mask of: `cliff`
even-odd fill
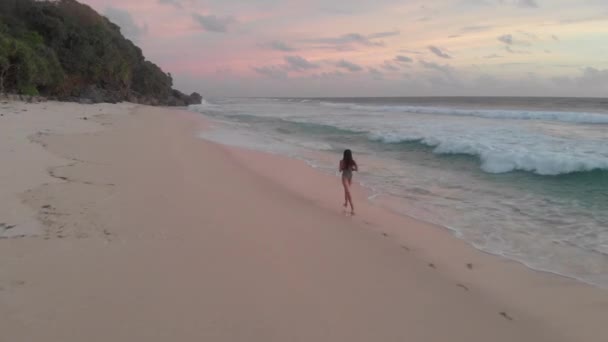
[[[116,102],[127,101],[146,104],[182,106],[201,102],[202,98],[199,94],[186,95],[174,89],[171,74],[165,72],[144,57],[141,50],[121,34],[120,28],[88,6],[73,0],[39,1],[33,0],[0,0],[0,93],[15,93],[34,96],[40,95],[65,101],[94,102]]]

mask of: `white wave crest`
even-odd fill
[[[201,103],[201,104],[194,105],[190,105],[188,108],[189,110],[201,113],[204,113],[212,111],[218,112],[216,111],[222,111],[222,106],[208,102],[207,100],[203,99]]]
[[[381,106],[375,105],[362,105],[350,103],[342,103],[320,102],[319,104],[326,107],[356,111],[375,112],[390,112],[419,114],[442,115],[467,116],[495,119],[528,120],[555,121],[571,123],[602,124],[608,124],[608,114],[583,112],[536,111],[526,110],[479,109],[467,109],[427,106],[419,106],[385,105]]]
[[[505,173],[517,170],[531,172],[541,175],[555,175],[598,170],[608,170],[608,150],[603,152],[594,147],[562,150],[558,141],[545,142],[541,141],[534,143],[517,145],[479,140],[471,140],[461,137],[435,137],[416,134],[412,135],[403,135],[403,133],[390,133],[376,132],[369,135],[370,140],[386,143],[417,142],[434,148],[433,152],[437,154],[464,154],[478,157],[481,161],[482,170],[489,173]]]

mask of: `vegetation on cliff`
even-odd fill
[[[121,35],[119,27],[87,6],[74,0],[37,1],[33,0],[0,0],[0,93],[10,92],[28,95],[39,95],[55,97],[61,100],[72,100],[98,102],[112,102],[127,101],[158,105],[185,105],[201,102],[199,94],[185,95],[172,88],[173,82],[171,75],[164,72],[155,64],[145,59],[140,49]]]

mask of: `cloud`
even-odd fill
[[[466,6],[471,6],[476,7],[485,6],[483,7],[501,5],[514,6],[522,8],[538,8],[539,6],[536,0],[462,0],[459,5]]]
[[[357,44],[367,46],[382,46],[384,43],[373,41],[368,37],[358,33],[350,33],[335,37],[322,38],[306,40],[307,42],[325,44],[342,46],[340,45]]]
[[[528,32],[521,30],[516,31],[518,32],[523,35],[524,35],[529,38],[536,41],[539,41],[540,39],[536,34],[529,32]]]
[[[507,45],[506,47],[505,45],[505,50],[510,53],[513,54],[530,54],[530,52],[525,50],[516,50],[511,48],[511,46]]]
[[[357,45],[371,47],[378,46],[384,46],[384,42],[377,39],[400,35],[400,31],[388,31],[386,32],[379,32],[366,35],[358,33],[350,33],[334,37],[328,37],[302,40],[306,43],[321,44],[323,45],[319,48],[327,48],[341,51],[348,50],[353,50],[352,45]]]
[[[601,70],[591,67],[586,67],[583,71],[583,75],[579,78],[576,81],[580,84],[586,87],[595,87],[600,88],[597,90],[604,90],[604,91],[608,90],[608,69]]]
[[[182,8],[182,4],[180,0],[157,0],[162,4],[167,4],[172,5],[178,8]]]
[[[397,55],[394,59],[396,62],[405,63],[409,63],[413,62],[413,59],[409,57],[401,55]]]
[[[389,61],[385,61],[380,67],[385,70],[390,71],[399,71],[400,69]]]
[[[443,51],[439,48],[435,46],[429,46],[428,48],[432,53],[441,58],[449,59],[452,58],[452,57]]]
[[[499,41],[504,43],[508,45],[512,45],[513,43],[513,36],[510,34],[504,34],[506,35],[502,35],[497,38]]]
[[[334,79],[342,77],[346,75],[342,72],[340,71],[335,71],[333,72],[324,72],[316,76],[319,78],[326,79]]]
[[[560,89],[562,89],[569,93],[580,93],[580,90],[584,90],[583,96],[598,96],[603,97],[608,90],[608,69],[599,69],[592,67],[586,67],[581,70],[581,74],[573,77],[556,76],[549,79]]]
[[[517,6],[527,8],[537,8],[539,7],[536,1],[537,0],[521,0],[517,1]]]
[[[219,17],[215,15],[205,15],[193,14],[194,20],[205,30],[209,32],[224,33],[228,31],[228,27],[237,21],[233,17]]]
[[[289,70],[298,71],[302,71],[319,68],[319,65],[311,62],[300,56],[297,56],[293,55],[295,56],[285,56],[285,58],[284,58],[287,63],[287,67]]]
[[[466,8],[471,7],[488,6],[493,5],[488,1],[490,0],[461,0],[458,4],[458,5]]]
[[[596,90],[576,87],[579,78],[602,80],[602,69],[608,69],[608,59],[602,57],[604,48],[596,31],[606,19],[607,0],[582,0],[580,6],[565,0],[541,0],[531,1],[509,0],[449,0],[439,1],[417,0],[317,0],[307,1],[261,0],[150,0],[146,1],[84,0],[102,13],[109,6],[127,10],[135,24],[134,34],[129,34],[125,24],[119,25],[127,37],[140,36],[139,42],[150,58],[175,75],[176,88],[183,85],[186,79],[197,79],[188,84],[189,89],[216,95],[237,96],[251,93],[294,96],[302,92],[329,96],[351,92],[370,96],[380,94],[401,95],[406,88],[414,94],[473,94],[486,95],[499,94],[504,84],[505,94],[525,94],[562,96],[569,93],[545,85],[554,77],[569,78],[572,83],[572,94],[578,96]],[[446,73],[451,71],[453,77],[472,88],[450,87],[441,88],[429,86],[429,78],[447,79]],[[488,89],[475,85],[474,81],[482,72],[495,77],[497,85]],[[539,85],[520,86],[516,81],[524,78],[529,70],[538,72]],[[195,18],[194,13],[220,22],[215,28],[203,25]],[[321,83],[312,81],[313,74],[318,77],[324,73],[334,76],[333,82]],[[402,76],[406,71],[411,77],[407,82],[424,85],[420,88],[403,86]],[[220,72],[225,82],[217,82],[216,69],[231,67],[232,73]],[[500,66],[504,62],[527,62],[532,64],[509,67]],[[336,64],[343,59],[355,65],[354,69]],[[569,63],[569,68],[559,68],[551,64]],[[433,18],[426,22],[415,22],[420,18]],[[330,72],[342,72],[341,78]],[[382,73],[385,81],[372,81],[380,78]],[[229,34],[214,34],[210,32],[225,32]],[[145,22],[150,29],[145,32]]]
[[[329,1],[325,0],[311,0],[304,2],[308,4],[313,5],[322,13],[330,15],[350,16],[357,15],[363,15],[382,10],[388,6],[399,2],[399,0],[359,0],[355,1],[349,0],[333,0]],[[282,2],[286,2],[288,1],[272,0],[266,0],[269,1]],[[240,1],[244,0],[237,0]]]
[[[539,6],[536,0],[498,0],[499,4],[510,5],[522,8],[538,8]]]
[[[606,13],[601,13],[599,14],[576,18],[571,18],[561,19],[558,23],[565,24],[573,24],[584,23],[588,22],[605,21],[608,17],[608,12],[604,12]]]
[[[124,36],[134,41],[138,41],[140,37],[147,32],[147,26],[140,26],[136,24],[131,14],[127,11],[113,7],[109,7],[104,11],[104,15],[112,22],[120,27],[122,32]]]
[[[273,41],[265,45],[267,47],[274,50],[288,52],[295,51],[297,50],[293,47],[281,41]]]
[[[419,55],[423,54],[422,52],[414,50],[402,49],[400,50],[399,51],[399,52],[413,54]]]
[[[270,78],[279,79],[286,79],[288,75],[286,71],[279,67],[275,66],[263,66],[261,67],[253,67],[252,69],[259,74]]]
[[[340,61],[336,63],[336,65],[337,67],[345,69],[351,72],[357,72],[362,70],[364,69],[360,66],[356,64],[349,61],[343,59],[343,60]]]
[[[461,27],[460,32],[475,32],[486,31],[491,29],[494,27],[491,25],[473,25],[469,26]]]
[[[401,34],[402,33],[398,30],[394,30],[396,31],[391,31],[383,32],[373,33],[367,36],[367,38],[372,39],[389,37],[393,36],[397,36]]]
[[[294,55],[289,55],[284,57],[285,64],[265,65],[267,66],[251,67],[257,73],[264,76],[276,79],[284,79],[288,78],[290,72],[301,72],[316,69],[321,67],[318,64],[311,62],[304,58],[300,56]]]
[[[507,46],[511,45],[526,46],[531,46],[532,44],[528,41],[518,39],[516,40],[514,36],[511,34],[505,34],[498,37],[497,36],[497,40],[507,45]],[[522,34],[524,34],[529,37],[535,36],[534,35],[522,32]],[[508,50],[511,48],[507,49]]]
[[[438,71],[446,75],[451,76],[452,76],[452,71],[453,71],[452,67],[447,64],[443,65],[438,64],[433,62],[427,62],[423,60],[420,61],[420,62],[424,68]]]
[[[380,71],[377,69],[373,67],[369,67],[368,70],[373,79],[378,80],[383,80],[384,78],[384,74]]]

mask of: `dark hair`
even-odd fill
[[[352,155],[352,151],[349,149],[348,149],[344,151],[343,160],[343,165],[344,169],[349,169],[353,167],[356,163],[353,158]]]

